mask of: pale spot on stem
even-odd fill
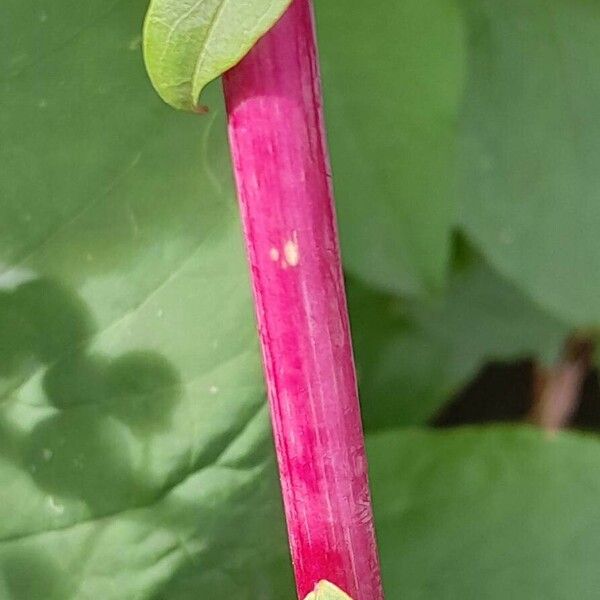
[[[286,262],[290,267],[295,267],[299,264],[300,258],[299,249],[295,233],[293,238],[287,241],[284,246],[284,254]]]

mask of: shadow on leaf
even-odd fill
[[[82,500],[96,516],[101,516],[150,501],[158,492],[148,482],[148,463],[146,450],[151,437],[170,426],[173,411],[182,393],[180,378],[176,370],[166,358],[155,352],[137,350],[114,358],[88,349],[95,330],[89,310],[78,296],[53,280],[40,278],[22,283],[13,289],[0,291],[0,376],[17,379],[19,386],[32,381],[31,376],[40,370],[44,371],[41,383],[47,405],[55,410],[37,421],[30,431],[19,431],[0,415],[0,430],[6,434],[0,448],[3,457],[22,466],[40,488],[46,492],[61,512],[64,500]]]
[[[72,597],[75,590],[71,580],[62,573],[56,560],[47,554],[29,547],[25,549],[17,549],[3,556],[0,562],[2,566],[0,580],[0,597],[15,600],[62,600]]]

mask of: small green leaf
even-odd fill
[[[333,584],[323,579],[322,581],[318,582],[313,592],[308,595],[305,600],[352,600],[349,596]]]
[[[198,99],[205,85],[236,64],[251,48],[254,44],[282,15],[291,0],[152,0],[146,18],[144,28],[144,51],[146,66],[153,84],[160,96],[169,104],[179,109],[198,110]]]

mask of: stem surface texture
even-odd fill
[[[280,21],[224,79],[231,146],[261,340],[290,544],[299,597],[303,599],[320,579],[327,579],[344,590],[355,600],[383,600],[367,475],[367,468],[333,202],[329,162],[323,124],[322,103],[311,0],[295,0]]]

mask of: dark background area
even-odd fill
[[[445,427],[496,422],[516,422],[526,420],[532,406],[534,378],[534,366],[532,361],[522,361],[515,363],[492,363],[484,367],[476,378],[446,404],[431,422],[434,427]],[[600,389],[597,370],[590,370],[585,379],[579,396],[577,409],[568,427],[581,430],[600,431]]]

